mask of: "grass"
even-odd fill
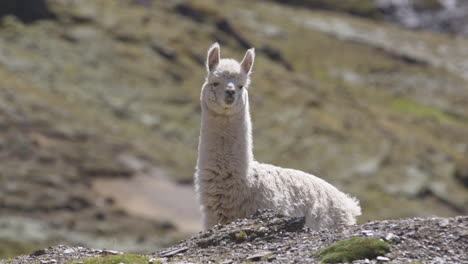
[[[428,118],[433,118],[440,122],[457,122],[458,120],[453,116],[441,110],[431,106],[416,103],[408,99],[403,98],[399,98],[394,100],[390,104],[391,108],[404,112],[412,114],[419,117]]]
[[[0,259],[13,257],[24,254],[28,254],[35,250],[37,247],[32,244],[27,242],[23,243],[11,241],[10,240],[0,239]],[[12,259],[8,259],[3,263],[8,263],[12,261]]]
[[[330,263],[351,262],[355,260],[364,259],[372,259],[389,252],[390,246],[389,244],[383,241],[373,238],[356,237],[344,240],[335,243],[328,247],[322,249],[318,251],[318,255],[321,257],[321,261],[325,263]]]
[[[99,257],[82,259],[70,262],[68,263],[71,264],[75,264],[79,262],[83,262],[85,264],[117,264],[121,263],[130,264],[148,264],[150,258],[151,257],[132,254],[125,254],[121,255],[113,256]],[[159,264],[162,262],[158,260],[154,264]]]

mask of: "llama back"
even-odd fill
[[[290,216],[306,216],[306,226],[314,229],[325,228],[336,225],[344,224],[348,225],[356,223],[356,217],[361,214],[361,209],[357,200],[340,191],[329,183],[313,175],[297,170],[278,167],[273,165],[254,162],[251,171],[252,175],[251,177],[257,180],[255,193],[259,209],[273,209]]]

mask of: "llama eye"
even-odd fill
[[[219,82],[216,82],[212,83],[213,86],[216,87],[219,85]]]
[[[245,86],[242,85],[239,85],[238,88],[241,89]]]

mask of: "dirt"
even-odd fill
[[[198,232],[202,228],[201,223],[201,217],[194,189],[190,186],[180,185],[169,179],[158,178],[151,175],[140,175],[127,179],[99,179],[93,182],[93,189],[102,196],[111,198],[115,201],[115,205],[131,214],[152,219],[161,219],[172,222],[181,233],[188,235]]]
[[[91,184],[92,189],[101,196],[106,197],[114,202],[116,207],[120,208],[130,214],[150,219],[162,219],[168,222],[172,222],[180,233],[184,236],[188,236],[201,230],[200,213],[198,204],[194,188],[189,185],[182,185],[178,183],[172,178],[168,174],[164,169],[156,167],[150,163],[137,157],[127,154],[121,154],[117,159],[134,172],[132,177],[124,177],[119,179],[113,178],[99,178],[94,180]]]

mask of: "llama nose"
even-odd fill
[[[226,90],[226,95],[229,97],[234,97],[235,93],[235,90]]]

